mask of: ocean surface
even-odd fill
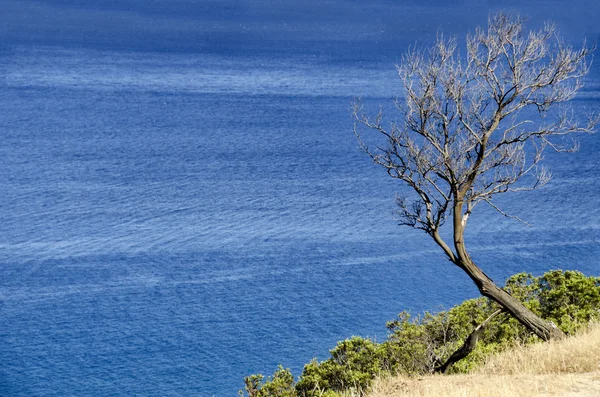
[[[400,91],[394,67],[406,45],[423,34],[411,29],[393,49],[346,41],[311,41],[272,45],[266,38],[250,49],[239,43],[177,51],[113,48],[101,43],[87,48],[72,43],[4,42],[0,53],[0,396],[234,396],[243,386],[243,377],[256,372],[271,374],[280,362],[299,376],[303,364],[315,357],[324,360],[336,341],[355,335],[385,339],[385,323],[402,311],[440,310],[479,294],[466,276],[446,262],[440,250],[421,232],[398,226],[394,216],[394,194],[404,189],[361,154],[352,131],[351,100],[359,96],[370,109],[388,105]],[[471,218],[466,239],[475,260],[497,283],[520,271],[540,274],[550,269],[577,269],[591,276],[600,274],[600,135],[584,135],[577,154],[547,154],[546,163],[555,176],[549,185],[538,191],[501,197],[498,204],[532,224],[525,226],[482,207]],[[600,68],[595,64],[573,106],[575,110],[597,109],[600,102]]]

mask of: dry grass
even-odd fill
[[[560,341],[553,341],[546,343],[540,343],[502,353],[490,357],[484,366],[475,372],[489,375],[497,374],[502,375],[525,374],[550,374],[583,373],[600,370],[600,324],[594,324],[576,335]]]
[[[569,396],[592,397],[600,396],[600,372],[581,374],[543,375],[467,375],[433,376],[419,379],[399,378],[378,381],[369,397],[398,397],[403,396],[437,397],[441,396],[454,397],[483,397],[558,396],[565,397]]]
[[[574,336],[561,341],[541,343],[526,347],[518,348],[490,357],[484,366],[471,374],[446,376],[440,375],[412,378],[403,376],[377,380],[369,397],[439,396],[486,397],[578,396],[585,397],[600,396],[600,325],[594,325]]]

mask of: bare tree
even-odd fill
[[[574,49],[557,37],[555,27],[549,23],[537,31],[523,32],[524,18],[500,13],[490,18],[487,31],[479,28],[466,38],[466,56],[460,56],[455,38],[446,39],[440,34],[432,49],[408,51],[397,68],[404,88],[404,97],[394,102],[401,116],[399,121],[384,126],[382,112],[372,118],[365,115],[359,101],[354,104],[355,132],[364,151],[392,177],[400,180],[411,188],[409,197],[397,197],[401,223],[426,232],[441,248],[449,260],[468,274],[483,295],[490,298],[544,340],[563,336],[562,331],[533,313],[491,280],[472,260],[465,245],[464,234],[469,216],[478,204],[486,203],[503,215],[517,218],[506,213],[493,202],[494,196],[501,193],[536,189],[546,184],[551,177],[540,164],[545,150],[572,151],[577,150],[577,143],[569,136],[579,132],[592,132],[599,121],[598,115],[588,115],[584,120],[566,105],[582,86],[581,79],[588,71],[591,49],[584,44],[581,49]],[[384,139],[378,146],[369,145],[360,133],[366,126]],[[453,242],[447,243],[439,232],[448,219]]]

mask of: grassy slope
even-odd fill
[[[489,358],[483,367],[467,375],[454,375],[446,376],[440,375],[411,378],[403,376],[377,380],[369,397],[432,396],[495,396],[499,397],[538,396],[600,396],[600,323],[578,334],[561,341],[537,344],[527,347],[517,348]]]

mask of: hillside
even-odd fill
[[[402,376],[385,379],[378,379],[374,384],[369,397],[440,396],[459,396],[463,397],[480,396],[502,397],[537,396],[576,396],[585,397],[600,396],[600,324],[595,324],[584,331],[560,341],[532,345],[513,349],[490,357],[482,367],[466,375],[436,375],[413,378]]]

